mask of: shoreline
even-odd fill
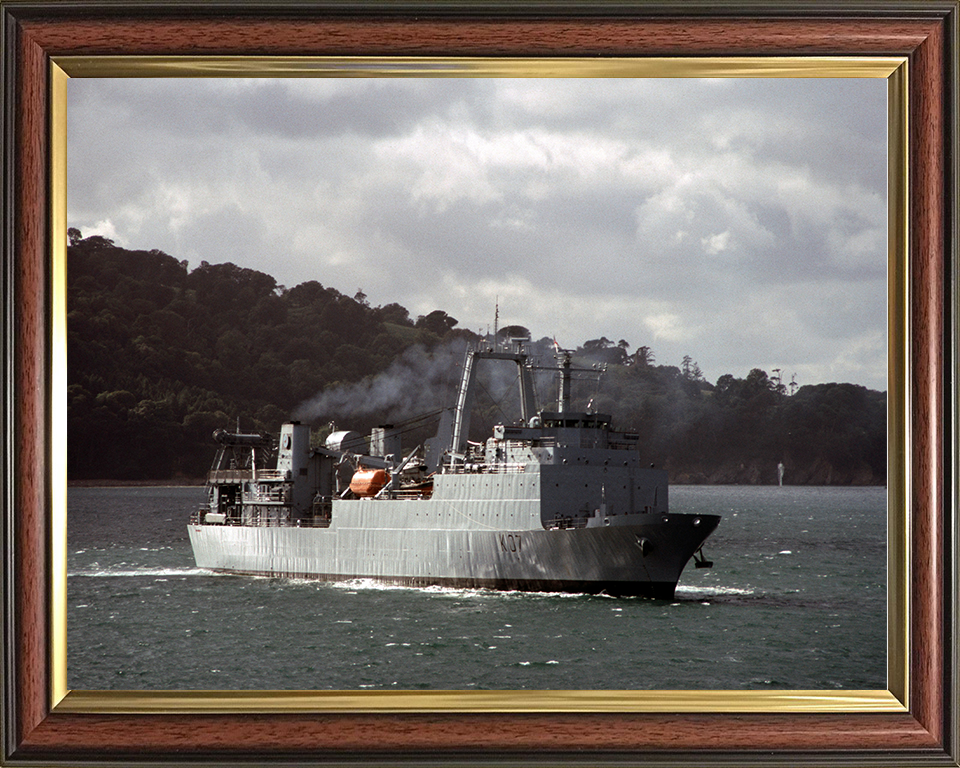
[[[68,480],[67,487],[72,488],[136,487],[203,487],[206,481],[201,478],[177,478],[162,480],[124,480],[96,479]]]

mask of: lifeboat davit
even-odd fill
[[[390,480],[389,474],[383,469],[359,469],[354,474],[351,480],[350,487],[351,492],[357,496],[362,498],[375,496]]]

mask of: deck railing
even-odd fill
[[[514,463],[509,464],[503,463],[497,463],[493,464],[460,464],[452,466],[448,465],[444,467],[443,474],[506,474],[522,473],[526,471],[526,464]]]
[[[261,517],[245,521],[238,517],[227,517],[223,523],[211,523],[207,525],[244,527],[315,528],[328,528],[332,520],[328,517],[323,517],[319,517],[292,520],[266,517]],[[191,525],[202,525],[204,515],[208,510],[201,509],[195,512],[191,513],[189,521]]]
[[[550,530],[582,529],[587,526],[588,519],[586,517],[579,516],[575,517],[561,517],[555,518],[548,520],[542,522],[545,529]]]
[[[216,469],[208,472],[208,482],[220,484],[239,484],[251,481],[280,482],[289,479],[287,470],[267,469],[257,469],[255,475],[252,469]]]

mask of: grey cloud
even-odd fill
[[[231,81],[217,80],[160,79],[72,81],[70,86],[71,107],[82,110],[97,110],[108,104],[124,104],[120,116],[131,130],[195,139],[247,134],[297,139],[356,134],[368,137],[387,136],[402,132],[428,112],[456,110],[457,103],[483,103],[474,80],[431,80],[428,88],[415,79],[350,79],[350,90],[343,90],[342,82],[335,79],[299,80],[252,80],[239,87]]]
[[[797,345],[808,367],[838,344],[884,327],[885,295],[873,289],[884,274],[885,123],[883,83],[755,80],[708,84],[690,81],[359,80],[343,82],[70,81],[70,224],[109,220],[132,247],[159,248],[192,262],[228,260],[268,272],[288,286],[313,277],[348,292],[362,286],[373,302],[446,309],[470,329],[487,323],[486,293],[523,278],[539,293],[511,320],[548,336],[559,310],[544,305],[549,298],[631,308],[602,334],[653,345],[664,364],[690,354],[719,375],[746,355],[775,357],[784,339],[743,313],[749,305],[764,317],[777,311],[773,297],[817,308]],[[860,301],[857,313],[816,302],[817,281],[850,286]],[[677,339],[657,336],[644,316],[679,317]],[[481,307],[483,316],[465,313],[467,306]],[[456,305],[463,290],[472,298]]]

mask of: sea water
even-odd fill
[[[598,596],[381,586],[369,580],[340,583],[218,575],[195,567],[187,534],[188,515],[204,501],[202,488],[70,488],[68,495],[68,686],[73,689],[360,690],[487,689],[886,689],[886,492],[884,488],[672,486],[670,501],[673,512],[720,513],[723,519],[704,547],[713,569],[686,568],[673,601]]]

